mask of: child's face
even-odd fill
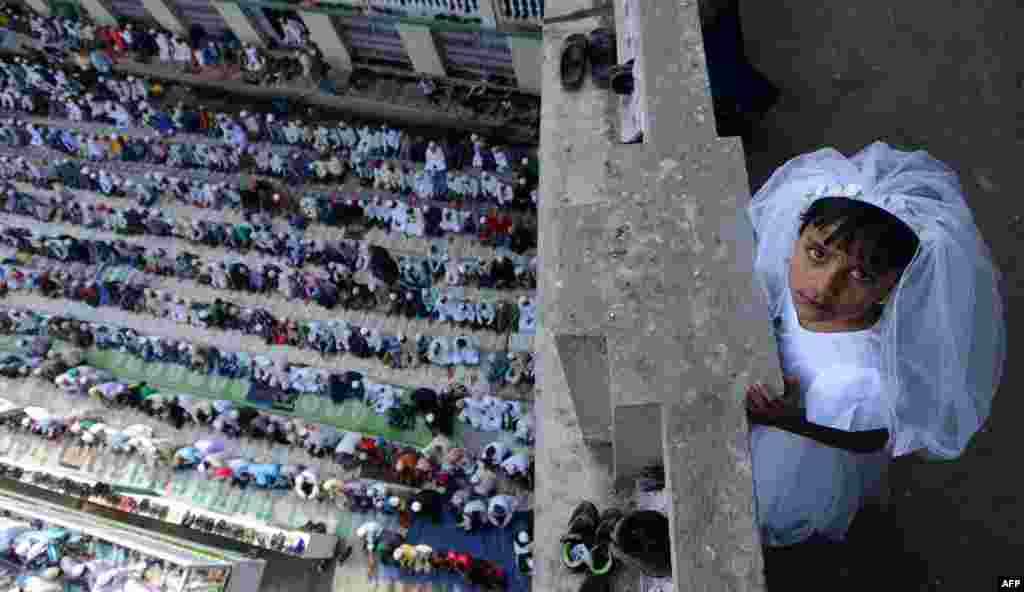
[[[810,223],[797,240],[789,262],[789,286],[799,321],[809,329],[824,331],[849,331],[865,328],[873,324],[877,304],[885,299],[898,280],[901,272],[893,271],[877,276],[869,272],[858,257],[845,251],[857,252],[856,248],[843,250],[835,243],[826,246],[825,241],[836,227],[820,229]]]

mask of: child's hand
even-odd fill
[[[759,382],[749,386],[746,393],[746,403],[748,419],[751,423],[769,425],[778,420],[794,414],[796,410],[796,402],[799,389],[799,380],[795,377],[785,377],[785,388],[782,397],[777,396],[775,389]]]

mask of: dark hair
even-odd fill
[[[879,207],[860,200],[838,197],[825,197],[815,201],[801,217],[800,231],[801,235],[809,224],[821,229],[836,227],[825,241],[826,246],[834,243],[840,248],[846,249],[854,246],[871,273],[884,273],[902,270],[907,267],[917,252],[919,239],[911,228],[897,217]]]

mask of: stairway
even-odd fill
[[[741,142],[717,137],[704,60],[697,3],[634,3],[631,17],[643,33],[634,49],[643,76],[637,82],[645,120],[643,144],[621,144],[621,98],[587,84],[579,91],[567,94],[558,83],[558,56],[565,37],[604,25],[624,31],[624,0],[615,0],[615,21],[592,16],[545,26],[544,119],[542,123],[543,195],[548,196],[540,221],[544,270],[540,275],[543,331],[557,353],[543,359],[538,385],[545,398],[565,397],[574,416],[562,423],[579,432],[586,447],[576,452],[585,473],[562,487],[556,482],[545,494],[556,498],[588,496],[602,507],[621,503],[647,465],[665,466],[672,539],[674,590],[763,590],[762,561],[754,520],[753,489],[742,389],[752,381],[778,379],[778,360],[765,305],[753,279],[753,234],[743,214],[750,192]],[[538,454],[538,471],[552,479],[565,471],[568,462],[552,450],[552,466],[543,467],[544,455]],[[573,589],[561,576],[543,574],[534,584],[552,590]],[[553,537],[568,516],[553,515],[538,522],[538,542],[550,522]],[[587,461],[605,451],[612,457],[606,468]],[[611,493],[602,492],[597,472],[604,470]]]

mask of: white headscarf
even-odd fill
[[[831,148],[796,157],[778,169],[754,197],[747,211],[756,234],[755,268],[767,296],[773,320],[780,315],[787,292],[788,261],[799,232],[801,214],[816,200],[827,196],[859,199],[884,209],[912,227],[921,242],[917,252],[886,301],[884,310],[876,328],[882,337],[882,371],[889,387],[884,403],[890,418],[889,450],[894,457],[924,449],[931,460],[951,460],[959,457],[990,414],[991,402],[1001,380],[1006,353],[1004,303],[1000,291],[1001,277],[977,228],[955,171],[923,151],[903,152],[877,141],[850,158]]]

